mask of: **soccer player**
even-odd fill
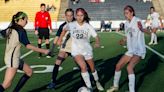
[[[56,78],[58,74],[59,67],[68,56],[71,55],[71,40],[69,31],[65,34],[64,39],[64,40],[62,44],[62,45],[58,54],[58,56],[56,60],[52,74],[52,82],[46,87],[49,88],[55,88],[56,84]],[[73,9],[69,8],[67,10],[66,8],[65,15],[66,21],[62,24],[60,26],[56,34],[56,36],[54,40],[54,42],[52,47],[52,51],[53,53],[53,49],[57,43],[57,42],[59,39],[60,35],[63,30],[63,28],[66,24],[71,22],[74,21],[74,13]]]
[[[156,45],[158,44],[157,40],[157,36],[156,33],[159,27],[160,27],[159,20],[160,20],[161,25],[162,23],[162,19],[160,17],[159,13],[156,12],[154,7],[150,7],[150,12],[151,14],[150,15],[152,20],[152,24],[151,28],[152,26],[151,37],[151,42],[150,40],[149,45],[153,45],[151,44]]]
[[[28,21],[27,15],[23,12],[18,12],[17,14],[13,15],[12,20],[8,28],[2,32],[0,33],[3,33],[4,37],[6,37],[6,43],[5,58],[4,56],[5,63],[7,67],[3,83],[0,86],[0,92],[2,92],[6,89],[10,87],[14,77],[18,69],[21,70],[23,70],[25,73],[21,78],[13,91],[14,92],[19,92],[22,87],[23,87],[27,80],[31,77],[32,73],[32,70],[29,65],[28,65],[21,59],[20,58],[21,54],[20,56],[21,43],[22,44],[28,49],[30,49],[34,51],[46,54],[50,53],[49,52],[49,50],[41,49],[34,46],[30,44],[29,40],[28,40],[26,31],[23,27],[27,24],[27,19]]]
[[[76,20],[78,20],[67,24],[62,33],[59,39],[58,44],[61,44],[62,40],[62,38],[67,31],[70,31],[72,40],[72,47],[71,54],[74,58],[77,64],[80,66],[81,70],[81,74],[83,79],[85,83],[88,88],[88,89],[93,90],[92,87],[89,74],[87,68],[87,64],[88,64],[90,68],[95,81],[96,81],[96,85],[98,89],[98,90],[103,91],[104,89],[101,85],[99,81],[99,78],[96,70],[95,67],[93,59],[93,55],[92,48],[90,44],[90,40],[89,40],[92,35],[96,40],[95,47],[99,47],[100,45],[99,37],[94,29],[89,23],[90,18],[88,16],[87,12],[82,8],[78,8],[76,11]]]
[[[52,34],[52,30],[51,19],[50,15],[46,10],[46,5],[43,3],[40,5],[41,11],[37,12],[35,18],[35,34],[38,35],[38,47],[41,48],[42,41],[43,37],[45,39],[46,47],[48,50],[50,47],[49,38],[51,32]],[[41,52],[40,54],[39,52],[39,58],[42,56]],[[48,58],[52,58],[50,56],[46,56]]]
[[[135,79],[134,68],[136,64],[140,62],[141,59],[144,59],[146,52],[145,44],[144,33],[146,30],[144,25],[139,18],[135,16],[135,12],[132,6],[127,5],[124,9],[124,14],[127,20],[125,24],[125,29],[126,37],[121,40],[121,43],[127,42],[127,49],[128,51],[122,57],[119,61],[116,66],[114,77],[113,86],[111,88],[106,91],[109,92],[113,92],[118,91],[119,87],[119,82],[121,75],[121,69],[127,64],[128,64],[127,67],[129,83],[129,92],[135,92]]]

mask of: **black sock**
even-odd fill
[[[46,48],[49,49],[50,49],[50,44],[46,44]]]
[[[41,44],[38,44],[38,48],[41,48]],[[42,55],[40,52],[39,54],[40,58]]]
[[[52,54],[54,52],[55,44],[53,42],[51,50]]]
[[[29,76],[25,74],[24,74],[19,81],[13,92],[19,92],[20,90],[24,85],[30,77],[31,76]]]
[[[0,86],[0,92],[4,92],[5,89],[4,88],[1,84]]]
[[[51,82],[56,83],[56,78],[58,74],[59,65],[56,65],[55,63],[53,71],[52,78],[53,81]]]

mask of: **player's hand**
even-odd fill
[[[38,30],[35,30],[35,35],[38,35]]]
[[[59,39],[57,42],[57,45],[61,46],[62,42],[63,41]]]
[[[53,32],[51,28],[49,32],[51,34]]]
[[[49,50],[45,50],[44,53],[44,54],[48,55],[50,51]]]
[[[100,44],[99,43],[95,43],[94,48],[99,48],[100,46]]]
[[[122,38],[119,42],[120,45],[125,45],[125,40],[123,39]]]

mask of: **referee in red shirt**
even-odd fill
[[[41,48],[42,41],[43,37],[45,39],[46,47],[48,50],[50,47],[49,38],[50,34],[52,31],[51,19],[50,15],[46,10],[46,5],[43,3],[40,5],[41,11],[37,12],[35,18],[35,34],[38,35],[38,47]],[[40,54],[39,52],[39,59],[42,55],[41,52]],[[52,58],[50,56],[46,56],[48,58]]]

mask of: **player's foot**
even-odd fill
[[[112,86],[111,88],[106,91],[109,92],[117,92],[118,91],[118,87],[116,87]]]
[[[88,92],[93,92],[93,88],[86,88],[90,91]]]
[[[38,59],[42,58],[40,57],[42,56],[38,56]]]
[[[157,45],[159,43],[155,43],[152,45]]]
[[[52,89],[55,88],[56,84],[55,86],[55,83],[51,82],[52,83],[49,83],[47,87],[48,89]]]
[[[52,57],[47,55],[46,58],[50,58]]]
[[[154,43],[150,42],[147,44],[151,45]]]
[[[104,91],[104,89],[100,83],[101,82],[97,81],[96,84],[97,89],[100,91]]]

